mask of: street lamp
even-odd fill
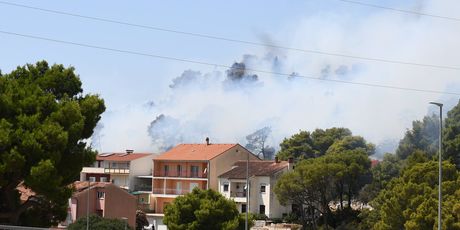
[[[247,153],[246,170],[246,213],[245,226],[245,230],[248,230],[248,224],[249,206],[249,194],[250,196],[249,189],[249,150]]]
[[[86,230],[89,230],[89,207],[90,191],[91,187],[90,182],[90,178],[88,178],[88,182],[87,195],[87,208],[86,212],[87,210],[86,217]]]
[[[442,109],[443,103],[431,102],[429,103],[438,106],[440,110],[439,113],[440,120],[439,127],[439,152],[438,156],[439,166],[439,174],[438,197],[438,230],[441,230],[441,225],[442,203],[442,192],[441,188],[442,182]]]

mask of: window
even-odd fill
[[[226,182],[223,186],[223,190],[224,192],[228,192],[229,188],[229,184],[227,183]]]
[[[261,184],[260,187],[260,191],[261,193],[265,193],[266,191],[266,184]]]
[[[259,208],[259,214],[265,214],[265,205],[260,205]]]
[[[107,180],[108,182],[107,177],[100,177],[100,181],[103,182],[107,182]]]
[[[199,167],[200,166],[191,166],[191,177],[198,177]]]
[[[105,197],[105,192],[97,191],[97,198],[100,199],[104,199]]]
[[[241,213],[246,213],[247,205],[246,204],[242,204],[241,207]]]
[[[177,175],[180,176],[181,176],[181,173],[182,169],[181,165],[177,165]]]
[[[169,172],[169,165],[164,165],[164,176],[168,176]]]
[[[89,179],[90,182],[95,182],[96,180],[97,179],[93,176],[89,177]]]

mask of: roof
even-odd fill
[[[123,189],[116,186],[109,182],[97,182],[79,181],[75,181],[72,185],[75,189],[75,193],[71,196],[76,197],[81,195],[79,194],[81,194],[88,189],[88,185],[90,184],[90,187],[91,189],[96,188],[104,188],[108,186],[113,186],[115,187],[123,190]]]
[[[128,153],[105,153],[97,155],[96,160],[99,161],[130,161],[134,160],[151,155],[153,155],[153,153],[132,153],[126,154]]]
[[[283,169],[288,167],[288,161],[282,161],[277,163],[274,161],[249,161],[249,177],[256,176],[270,176],[279,171]],[[246,167],[247,161],[237,161],[232,169],[218,176],[222,178],[235,179],[246,179]]]
[[[156,160],[200,160],[198,161],[206,160],[210,160],[214,158],[239,144],[180,144],[168,151],[154,158]]]

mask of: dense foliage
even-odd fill
[[[171,204],[166,206],[164,210],[165,216],[163,221],[167,225],[168,229],[175,230],[196,230],[200,229],[219,230],[231,230],[243,228],[244,230],[244,218],[239,213],[234,202],[234,201],[228,199],[219,193],[213,190],[203,190],[196,188],[192,192],[185,195],[177,197]]]
[[[128,225],[127,225],[126,221],[119,219],[111,219],[103,218],[97,215],[90,215],[89,218],[89,229],[106,230],[131,230],[132,228]],[[68,226],[68,230],[84,230],[86,229],[87,221],[86,217],[83,217],[79,219],[74,223],[73,223]]]
[[[385,189],[381,190],[379,194],[370,204],[375,209],[368,213],[367,224],[369,229],[434,229],[437,225],[437,218],[438,186],[437,182],[438,174],[438,164],[435,160],[423,163],[417,163],[405,169],[401,176],[391,181]],[[460,229],[460,179],[459,174],[454,165],[446,161],[443,164],[443,181],[442,185],[443,197],[443,229]]]
[[[300,161],[296,165],[295,169],[281,176],[275,187],[275,193],[281,204],[294,204],[301,209],[299,212],[301,222],[304,227],[314,227],[318,225],[318,217],[322,216],[322,221],[325,226],[337,226],[342,219],[342,213],[350,211],[352,203],[358,195],[361,189],[368,181],[368,177],[370,174],[370,161],[365,148],[358,147],[354,149],[340,148],[333,149],[323,156]],[[335,214],[330,205],[336,201],[338,202]],[[346,204],[343,203],[346,198]]]
[[[362,137],[356,136],[352,136],[351,130],[344,128],[332,128],[324,130],[317,129],[311,133],[307,131],[300,131],[299,133],[295,134],[289,138],[285,138],[280,145],[281,149],[276,155],[281,159],[285,160],[291,157],[295,158],[295,160],[299,160],[319,157],[325,155],[328,151],[333,152],[337,152],[346,149],[353,149],[362,148],[370,155],[374,153],[375,147],[371,144],[367,143]]]
[[[0,223],[39,226],[49,226],[65,219],[67,212],[67,203],[72,191],[67,185],[77,179],[82,167],[91,163],[95,160],[95,152],[88,147],[85,140],[91,136],[101,114],[105,110],[104,101],[95,95],[84,95],[79,77],[74,73],[74,67],[66,68],[61,65],[54,65],[50,67],[44,60],[33,65],[28,64],[0,77]],[[19,185],[33,191],[34,195],[29,197],[24,201],[20,201],[20,195],[17,189]]]

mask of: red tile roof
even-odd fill
[[[114,154],[108,153],[105,153],[97,155],[96,160],[99,161],[105,161],[103,160],[110,161],[130,161],[134,160],[147,156],[154,154],[152,153],[129,153],[131,154],[123,153],[112,153]]]
[[[249,161],[249,176],[270,176],[279,171],[283,169],[288,167],[288,161],[282,161],[276,164],[275,161]],[[233,179],[246,179],[246,167],[247,161],[239,161],[235,163],[233,168],[218,177],[224,178]]]
[[[210,160],[232,148],[239,144],[184,144],[180,144],[168,151],[154,158],[156,160],[197,160],[201,161],[206,160]]]
[[[377,166],[380,162],[380,161],[376,159],[372,159],[371,162],[371,167],[373,167]]]

